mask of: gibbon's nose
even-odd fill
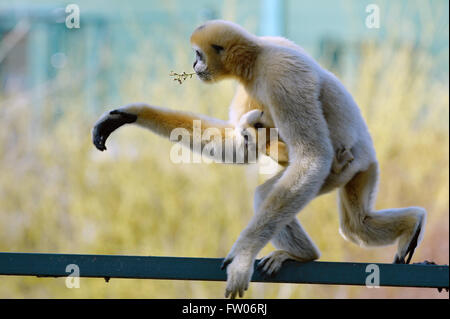
[[[197,59],[193,64],[193,65],[194,70],[197,63]]]

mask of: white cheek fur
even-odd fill
[[[198,61],[194,69],[197,72],[202,72],[206,71],[207,67],[207,66],[204,62],[200,61]]]

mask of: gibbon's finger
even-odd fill
[[[230,290],[226,290],[225,294],[225,298],[234,299],[236,299],[236,292],[233,291],[233,292]]]
[[[227,287],[225,291],[225,298],[235,299],[236,293],[232,291],[232,290]]]
[[[110,134],[122,125],[135,122],[137,120],[137,116],[133,114],[126,113],[122,111],[117,110],[113,110],[99,120],[95,125],[93,129],[92,134],[93,143],[98,150],[102,151],[106,150],[105,143]]]

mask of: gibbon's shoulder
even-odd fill
[[[288,48],[294,50],[302,56],[304,56],[308,58],[308,59],[312,59],[312,58],[303,48],[292,41],[286,38],[278,36],[264,36],[259,38],[263,41],[270,44]]]
[[[289,46],[281,43],[274,43],[270,41],[265,41],[261,44],[256,64],[256,67],[261,70],[266,70],[263,73],[267,74],[276,71],[275,73],[283,72],[286,75],[294,73],[297,74],[307,72],[312,72],[318,74],[322,74],[322,69],[318,63],[300,47],[296,45],[288,40],[285,41],[289,41]]]
[[[302,48],[292,41],[284,37],[278,36],[262,36],[258,38],[264,43],[286,47],[299,51],[303,52],[304,51]]]

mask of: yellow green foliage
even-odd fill
[[[101,153],[92,146],[90,132],[94,122],[103,111],[115,107],[110,105],[94,114],[83,110],[83,98],[65,88],[71,98],[63,100],[63,116],[55,117],[54,95],[50,94],[41,110],[32,107],[31,100],[18,99],[22,96],[2,98],[0,113],[0,251],[171,256],[224,257],[252,215],[252,191],[261,180],[255,166],[208,164],[173,164],[169,158],[170,142],[136,127],[125,127],[114,133],[108,142],[108,151]],[[428,218],[423,244],[417,250],[414,261],[432,260],[441,264],[448,264],[449,186],[449,107],[448,76],[443,80],[430,73],[435,60],[428,54],[409,47],[392,48],[389,42],[380,46],[370,45],[365,47],[350,89],[361,108],[374,140],[381,168],[380,188],[376,208],[382,208],[418,205],[427,208]],[[148,81],[148,47],[135,55],[121,85],[121,99],[128,102],[139,101],[226,118],[228,105],[232,98],[234,85],[231,81],[209,87],[193,79],[180,86],[167,75],[170,70],[190,70],[186,47],[174,49],[176,65],[157,55],[152,61],[159,64],[157,81]],[[0,277],[0,298],[46,298],[221,298],[226,284],[218,282],[113,279],[107,284],[101,279],[81,279],[81,289],[67,289],[63,279],[12,277]],[[322,261],[391,262],[395,251],[394,246],[366,250],[344,240],[338,233],[338,216],[335,193],[315,199],[298,217],[322,252]],[[253,283],[245,297],[256,298],[434,297],[443,296],[433,290],[392,288],[371,289],[351,287]],[[59,81],[67,81],[70,77],[61,75]],[[261,255],[273,249],[269,244]]]

